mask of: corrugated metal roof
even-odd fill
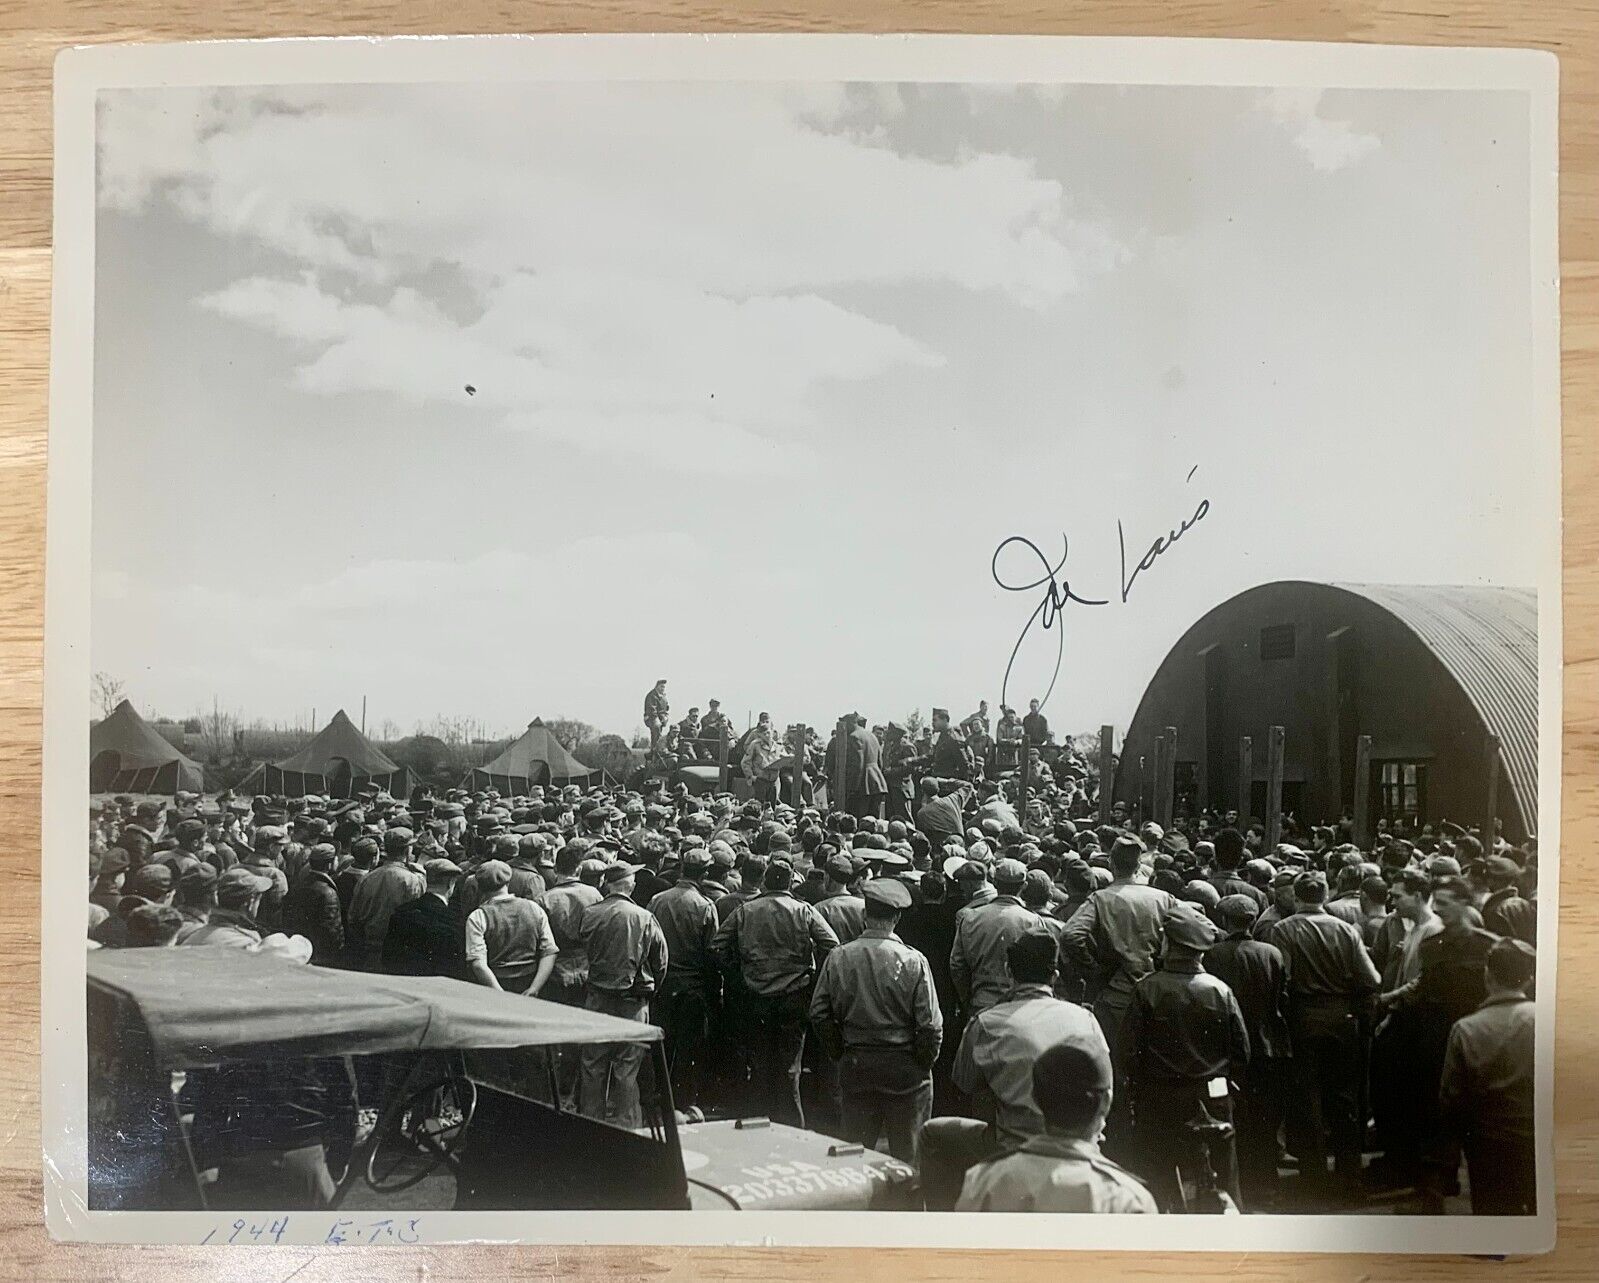
[[[1385,609],[1412,630],[1447,669],[1471,701],[1490,732],[1500,737],[1504,773],[1525,830],[1536,833],[1539,747],[1538,626],[1537,596],[1533,590],[1501,587],[1337,584]]]

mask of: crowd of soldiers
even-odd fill
[[[1458,1211],[1463,1166],[1475,1214],[1526,1214],[1534,1209],[1533,1072],[1537,849],[1451,825],[1387,824],[1363,850],[1347,826],[1283,826],[1283,841],[1267,850],[1263,826],[1204,811],[1163,828],[1118,803],[1101,814],[1089,770],[1067,750],[1033,762],[1021,799],[1020,747],[1051,745],[1036,704],[1024,720],[1007,709],[992,735],[985,705],[959,725],[936,709],[928,742],[847,714],[799,777],[765,715],[743,750],[748,797],[694,792],[665,773],[624,786],[534,786],[522,797],[459,789],[391,796],[106,798],[91,806],[90,947],[203,946],[282,951],[321,966],[439,975],[659,1025],[665,1033],[673,1099],[684,1120],[759,1115],[886,1151],[915,1166],[928,1209],[1128,1211]],[[652,1084],[641,1044],[606,1044],[558,1058],[556,1077],[564,1102],[590,1116],[636,1128]],[[663,682],[646,708],[654,737],[668,730]],[[830,761],[837,762],[826,806],[815,805]]]

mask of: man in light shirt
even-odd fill
[[[1049,1048],[1037,1057],[1032,1073],[1034,1098],[1045,1123],[1045,1133],[1028,1138],[1020,1149],[980,1164],[967,1175],[955,1211],[1132,1213],[1154,1214],[1158,1210],[1149,1192],[1134,1176],[1104,1157],[1097,1146],[1113,1097],[1111,1064],[1105,1051],[1068,1042]]]
[[[1012,985],[1004,1000],[975,1015],[967,1025],[954,1060],[952,1075],[955,1085],[972,1098],[978,1118],[942,1117],[930,1121],[922,1130],[923,1184],[929,1209],[951,1210],[966,1170],[974,1163],[996,1153],[1018,1150],[1031,1138],[1045,1133],[1045,1120],[1033,1096],[1033,1065],[1044,1049],[1064,1043],[1076,1044],[1109,1062],[1109,1049],[1098,1021],[1083,1007],[1054,997],[1057,946],[1053,935],[1041,929],[1020,936],[1006,953]]]

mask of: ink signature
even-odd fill
[[[1063,531],[1061,558],[1052,565],[1036,543],[1022,535],[1010,535],[996,547],[991,563],[991,576],[1001,589],[1012,592],[1035,592],[1042,587],[1043,593],[1019,633],[1007,663],[1001,691],[1001,706],[1009,706],[1008,685],[1017,658],[1035,624],[1057,631],[1057,652],[1049,684],[1038,705],[1042,711],[1053,691],[1064,659],[1065,632],[1059,621],[1068,604],[1096,607],[1111,605],[1111,600],[1086,597],[1076,593],[1063,573],[1069,554],[1069,539]],[[1157,536],[1128,575],[1126,538],[1122,519],[1116,520],[1120,557],[1120,602],[1125,605],[1140,574],[1151,569],[1161,555],[1167,552],[1210,512],[1210,500],[1203,497],[1191,515],[1164,535]],[[1013,582],[1001,575],[999,562],[1002,556],[1013,544],[1035,556],[1043,573],[1025,582]],[[1196,464],[1184,480],[1191,483],[1200,466]]]

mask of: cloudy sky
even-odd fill
[[[716,694],[733,713],[828,723],[847,706],[877,719],[997,698],[1008,655],[1037,595],[998,589],[990,559],[1006,536],[1027,535],[1055,557],[1069,534],[1072,589],[1112,605],[1067,610],[1066,661],[1049,709],[1056,727],[1125,726],[1153,669],[1188,624],[1226,596],[1272,578],[1533,584],[1530,362],[1525,98],[1508,94],[1127,87],[632,83],[118,91],[100,99],[95,390],[93,666],[122,680],[141,710],[180,714],[219,701],[251,718],[291,721],[368,701],[371,726],[468,715],[499,731],[561,713],[627,734],[654,677],[668,676],[677,711]],[[1117,520],[1132,562],[1204,500],[1209,512],[1120,599]],[[1019,659],[1009,693],[1019,703],[1049,680],[1054,640],[1034,638]],[[1023,556],[1001,564],[1007,579],[1036,579]]]

